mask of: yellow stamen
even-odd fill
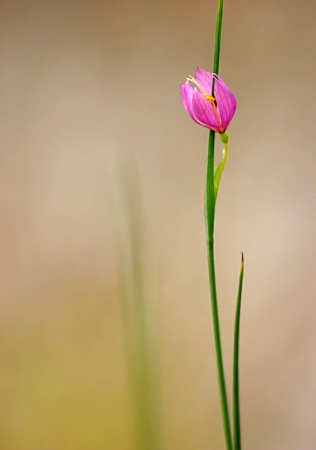
[[[204,96],[207,100],[211,101],[211,103],[215,103],[216,100],[215,97],[214,97],[211,95],[205,93],[203,94]]]
[[[215,97],[212,96],[208,94],[203,94],[204,97],[209,101],[210,101],[213,108],[213,110],[220,124],[221,124],[221,119],[219,115],[217,110],[216,101]]]

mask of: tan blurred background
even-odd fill
[[[120,244],[111,179],[116,178],[115,161],[118,157],[134,161],[139,175],[145,228],[144,240],[153,324],[159,338],[162,387],[163,433],[162,450],[208,450],[224,448],[220,416],[210,315],[203,216],[203,196],[208,132],[190,121],[179,100],[178,84],[199,65],[211,70],[216,0],[178,1],[0,0],[0,140],[1,144],[0,185],[1,224],[0,277],[1,302],[0,335],[0,450],[132,450],[132,433],[120,292],[118,248]],[[238,111],[229,130],[231,151],[219,194],[216,231],[219,297],[228,386],[230,379],[233,316],[241,249],[246,259],[241,338],[241,404],[244,450],[316,450],[316,387],[315,184],[316,1],[225,0],[220,74],[237,97]]]

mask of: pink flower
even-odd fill
[[[236,108],[236,99],[232,93],[218,75],[208,72],[203,69],[198,67],[196,70],[195,77],[190,76],[185,83],[180,83],[180,92],[183,105],[186,110],[195,122],[207,128],[220,133],[224,133],[233,118]],[[213,83],[214,81],[214,96],[212,95]],[[189,84],[192,83],[194,87]]]

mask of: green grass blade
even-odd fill
[[[239,390],[239,347],[240,325],[240,319],[241,305],[242,293],[244,270],[244,257],[242,252],[241,264],[240,269],[239,284],[237,297],[235,318],[234,339],[233,366],[233,417],[234,439],[234,450],[241,450],[241,442],[240,419],[240,413]]]
[[[135,443],[134,450],[158,450],[160,439],[158,403],[157,397],[159,389],[157,377],[157,350],[155,340],[153,336],[153,331],[149,325],[148,309],[149,297],[144,252],[144,229],[142,217],[142,207],[137,176],[133,162],[117,161],[118,167],[112,180],[114,196],[117,210],[119,235],[120,244],[118,250],[120,254],[119,262],[120,286],[122,290],[124,329],[127,357],[130,390],[133,415]]]

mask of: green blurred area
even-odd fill
[[[128,373],[118,250],[121,244],[115,213],[115,200],[109,178],[116,155],[131,155],[138,170],[144,220],[143,244],[148,256],[144,277],[148,286],[148,321],[157,332],[161,376],[162,450],[202,450],[224,448],[211,328],[203,215],[203,203],[207,132],[190,121],[180,103],[178,84],[198,66],[211,69],[216,1],[182,2],[108,1],[0,0],[0,209],[0,450],[133,450],[133,418]],[[238,99],[237,113],[230,128],[230,153],[219,193],[216,230],[219,298],[228,387],[230,387],[233,318],[241,249],[245,254],[245,275],[241,327],[241,410],[244,450],[308,450],[316,448],[315,413],[315,224],[315,105],[312,99],[316,80],[315,43],[315,2],[270,1],[225,1],[221,67],[220,73]]]
[[[128,448],[131,437],[128,402],[128,394],[122,338],[122,324],[118,313],[109,308],[109,303],[114,301],[113,294],[101,287],[98,293],[92,285],[85,291],[81,285],[82,292],[76,292],[72,297],[54,297],[53,311],[33,311],[32,315],[26,312],[22,314],[17,305],[15,315],[2,322],[1,333],[1,366],[0,389],[1,397],[0,442],[1,448],[22,449],[62,448],[66,449],[105,448]],[[39,302],[45,302],[46,308],[51,292],[46,292]],[[19,301],[27,303],[28,299],[21,297]]]

